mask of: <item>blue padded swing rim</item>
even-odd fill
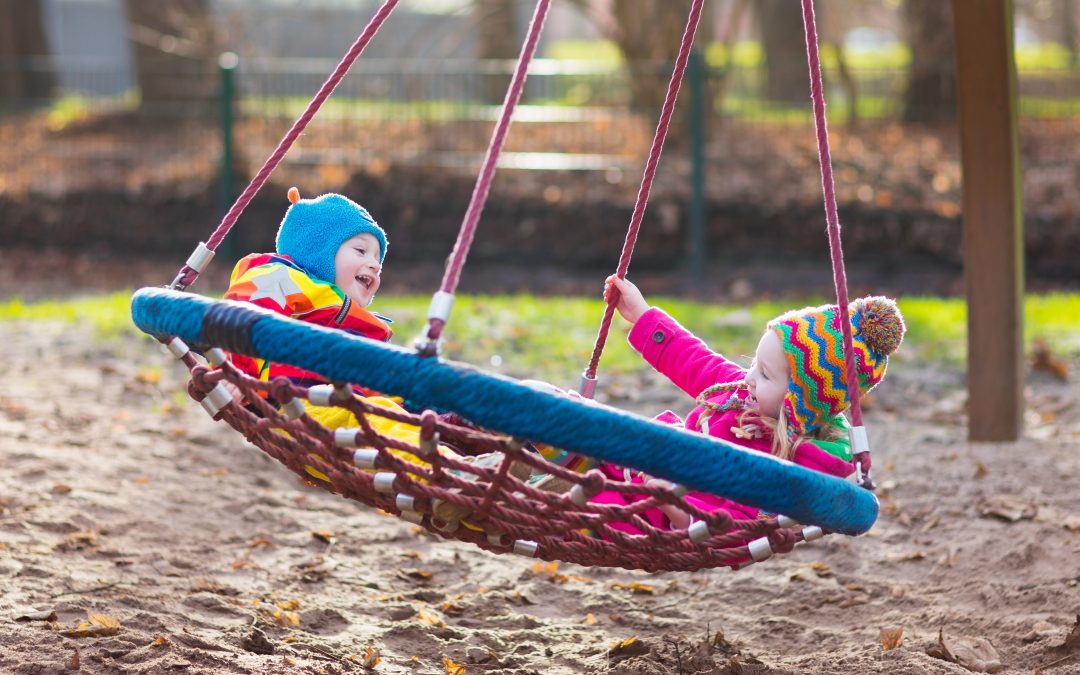
[[[591,401],[577,400],[542,391],[500,375],[455,362],[418,355],[415,351],[295,320],[245,303],[215,300],[162,288],[144,288],[133,294],[131,315],[138,328],[155,337],[176,336],[194,346],[213,346],[317,372],[331,380],[356,383],[380,392],[403,397],[413,409],[428,408],[441,412],[452,411],[477,424],[512,436],[535,440],[636,469],[699,490],[848,535],[865,534],[876,520],[880,506],[874,494],[849,482],[758,452],[748,450],[706,435],[664,425],[644,417]]]

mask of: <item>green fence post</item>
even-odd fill
[[[234,72],[238,64],[238,56],[232,52],[224,52],[219,58],[218,64],[221,84],[220,97],[220,126],[222,145],[218,204],[220,213],[224,215],[231,206],[235,195],[233,181],[233,163],[234,159],[233,140],[234,110]],[[230,232],[220,244],[218,251],[230,265],[235,260],[234,239]]]
[[[705,199],[704,195],[705,177],[704,156],[705,134],[705,102],[707,89],[705,60],[701,52],[695,48],[690,55],[687,74],[690,87],[690,99],[689,122],[691,162],[691,200],[689,212],[688,237],[687,243],[690,273],[694,279],[701,279],[704,271],[705,261]]]

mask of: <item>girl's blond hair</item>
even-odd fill
[[[755,411],[745,410],[738,416],[737,420],[742,430],[752,436],[756,428],[767,427],[772,434],[771,454],[785,460],[792,460],[796,449],[801,443],[815,440],[836,441],[846,437],[847,433],[844,428],[834,422],[827,422],[817,429],[808,434],[792,435],[789,431],[789,425],[783,407],[777,418],[763,416]]]

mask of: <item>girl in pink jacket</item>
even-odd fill
[[[844,478],[853,471],[844,411],[849,407],[841,332],[835,305],[792,310],[768,322],[748,371],[711,349],[659,308],[650,307],[635,284],[615,276],[607,279],[606,294],[618,293],[617,312],[633,325],[628,340],[650,365],[695,399],[696,405],[685,420],[666,410],[655,419],[714,436],[752,450],[769,453],[808,468]],[[884,377],[888,356],[900,346],[906,327],[894,301],[883,297],[866,297],[851,302],[848,308],[861,393],[869,391]],[[759,510],[715,495],[692,491],[683,499],[704,511],[725,510],[737,519],[754,519]],[[662,506],[642,513],[647,522],[660,529],[683,529],[690,524],[690,515],[672,506]],[[609,463],[599,467],[609,479],[642,483],[654,479]],[[607,491],[596,496],[590,501],[623,505],[645,498]],[[626,523],[612,523],[613,527],[636,535],[639,530]]]

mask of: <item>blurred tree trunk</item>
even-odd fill
[[[904,0],[903,15],[907,40],[912,54],[907,88],[904,98],[903,121],[939,121],[956,119],[956,89],[955,48],[951,3],[940,0]]]
[[[611,8],[613,23],[611,37],[616,44],[631,71],[631,91],[633,108],[641,113],[657,115],[664,99],[670,76],[670,70],[677,56],[690,5],[687,0],[614,0]]]
[[[1070,53],[1070,61],[1073,66],[1080,65],[1080,41],[1078,41],[1077,28],[1077,14],[1076,10],[1077,6],[1076,0],[1060,0],[1060,4],[1062,15],[1062,20],[1063,40]]]
[[[31,104],[50,99],[56,82],[55,74],[49,65],[51,53],[44,29],[40,0],[0,0],[0,83],[0,98],[6,107],[27,103]]]
[[[217,53],[216,37],[208,0],[125,0],[128,25],[128,36],[133,46],[142,109],[160,109],[162,105],[186,102],[206,105],[213,97],[217,89],[216,59]]]
[[[807,100],[809,87],[805,67],[806,57],[805,36],[801,11],[798,3],[791,0],[758,0],[753,4],[760,31],[765,59],[765,73],[764,98],[769,101],[802,104]]]
[[[521,45],[517,28],[516,11],[517,3],[509,0],[474,0],[473,6],[477,35],[477,57],[482,60],[498,61],[515,60],[520,53]],[[481,86],[482,95],[485,102],[496,104],[502,102],[512,75],[500,74],[484,74]]]

